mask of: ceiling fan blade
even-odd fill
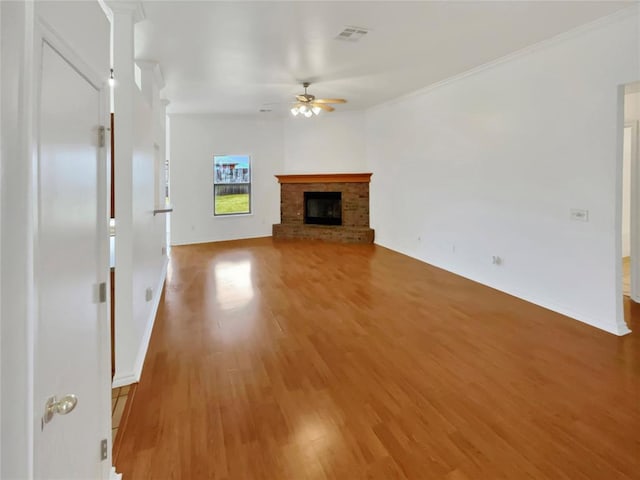
[[[332,98],[324,99],[326,98],[323,98],[319,99],[315,99],[314,102],[320,104],[342,104],[347,103],[347,100],[343,99],[336,98]]]
[[[321,103],[316,103],[315,101],[311,104],[313,107],[317,107],[322,109],[323,110],[330,112],[335,110],[335,108],[329,105]]]

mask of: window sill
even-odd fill
[[[254,214],[252,213],[243,213],[241,214],[234,214],[218,215],[212,214],[212,217],[215,219],[239,218],[250,217],[254,216]]]

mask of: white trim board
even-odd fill
[[[33,2],[1,2],[3,21],[2,43],[13,45],[11,49],[2,49],[3,102],[1,102],[3,151],[2,160],[2,200],[11,199],[11,204],[4,200],[1,205],[3,263],[1,273],[3,279],[2,328],[0,338],[2,345],[1,373],[2,417],[2,467],[0,478],[33,478],[33,426],[34,416],[33,391],[34,325],[32,276],[33,254],[30,241],[33,233],[32,194],[32,168],[33,148],[31,142],[33,98],[35,14]],[[11,285],[11,295],[7,295],[7,285]],[[14,102],[7,101],[10,96]]]
[[[240,238],[232,238],[220,240],[206,240],[191,242],[181,242],[171,243],[170,247],[175,247],[191,245],[199,245],[211,243],[217,243],[228,242],[238,240],[246,240],[268,238],[272,238],[272,234],[267,234],[265,235],[248,236]]]
[[[115,467],[112,467],[110,473],[110,479],[108,480],[122,480],[122,474],[117,473]]]
[[[640,172],[638,144],[639,124],[638,120],[624,122],[623,131],[627,128],[631,128],[631,166],[629,174],[631,178],[631,202],[630,214],[631,218],[630,233],[631,262],[632,262],[630,275],[631,285],[630,298],[636,303],[640,302],[640,293],[639,289],[640,277],[640,223],[638,220],[638,215],[640,211],[640,191]]]

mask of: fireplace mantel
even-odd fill
[[[275,175],[280,184],[293,183],[370,183],[370,180],[372,173],[339,173],[331,174],[301,174],[279,175]]]

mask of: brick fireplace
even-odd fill
[[[374,230],[369,227],[369,188],[371,173],[357,173],[355,174],[318,174],[296,175],[276,175],[281,187],[281,223],[273,225],[273,237],[277,239],[314,239],[333,242],[358,243],[374,243]],[[334,199],[329,213],[324,211],[323,203],[305,204],[305,199],[317,200],[324,196],[319,193],[328,193],[324,197]],[[335,219],[339,218],[340,225],[311,223],[309,218],[318,219],[325,215],[331,218],[332,223],[336,223]],[[341,209],[341,215],[335,215],[336,200]]]

